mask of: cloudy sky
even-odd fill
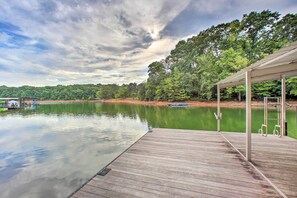
[[[282,14],[297,12],[297,0],[291,0],[82,0],[0,0],[0,85],[19,86],[24,84],[37,86],[62,84],[111,83],[121,84],[131,82],[143,82],[147,76],[147,67],[151,62],[165,58],[178,41],[196,34],[200,31],[213,25],[241,18],[243,14],[253,11],[260,11],[267,9],[280,12]]]

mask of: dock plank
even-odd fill
[[[162,129],[154,129],[152,133],[148,133],[108,166],[111,170],[106,176],[96,176],[71,196],[76,198],[83,197],[134,197],[222,197],[281,197],[275,189],[251,166],[244,159],[218,132],[184,130]],[[233,137],[236,142],[242,142],[244,134],[237,135]],[[288,186],[286,187],[294,190],[294,186]],[[293,157],[293,151],[289,151]]]

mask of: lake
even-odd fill
[[[166,128],[210,130],[216,131],[216,121],[214,117],[215,108],[180,108],[147,106],[120,104],[93,103],[71,103],[39,105],[36,110],[28,110],[1,112],[0,115],[0,197],[66,197],[80,186],[147,132],[148,126]],[[245,131],[245,109],[230,109],[222,108],[223,118],[221,125],[222,131]],[[297,138],[296,111],[287,111],[288,130],[289,136]],[[257,131],[263,121],[263,109],[253,110],[253,131]]]

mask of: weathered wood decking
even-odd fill
[[[288,197],[297,197],[297,140],[293,139],[289,137],[281,137],[281,138],[272,135],[265,137],[256,134],[252,134],[252,162],[255,166],[259,170],[280,190]],[[222,133],[241,153],[245,155],[245,135],[238,133]]]
[[[71,196],[75,198],[110,197],[282,197],[262,175],[257,172],[225,139],[221,134],[216,132],[163,129],[154,129],[152,133],[148,133],[107,167],[112,170],[104,176],[96,176]],[[289,138],[267,138],[257,135],[253,136],[253,154],[252,156],[257,167],[267,173],[266,177],[271,177],[271,181],[288,196],[296,196],[297,184],[296,141]],[[238,147],[240,151],[244,152],[244,133],[224,133],[234,145]],[[263,140],[264,144],[271,139],[274,139],[269,144],[261,145]],[[270,156],[278,153],[274,158]]]

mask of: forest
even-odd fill
[[[155,61],[148,66],[148,79],[143,83],[138,84],[134,83],[120,85],[114,84],[103,85],[99,84],[70,85],[66,86],[62,85],[39,87],[28,86],[14,87],[0,86],[0,97],[35,97],[41,100],[50,99],[50,100],[97,99],[124,98],[135,98],[141,100],[179,101],[194,100],[212,100],[216,98],[216,83],[221,80],[259,60],[286,45],[297,40],[297,14],[288,14],[282,17],[278,12],[274,12],[267,10],[260,12],[252,12],[243,16],[241,20],[236,20],[214,26],[202,31],[197,35],[187,39],[179,41],[176,46],[164,60]],[[260,100],[266,96],[276,96],[280,95],[280,81],[270,81],[252,85],[253,100]],[[239,86],[222,90],[222,97],[226,100],[242,100],[245,95],[245,86]],[[290,99],[297,99],[297,77],[287,79],[287,97]]]

